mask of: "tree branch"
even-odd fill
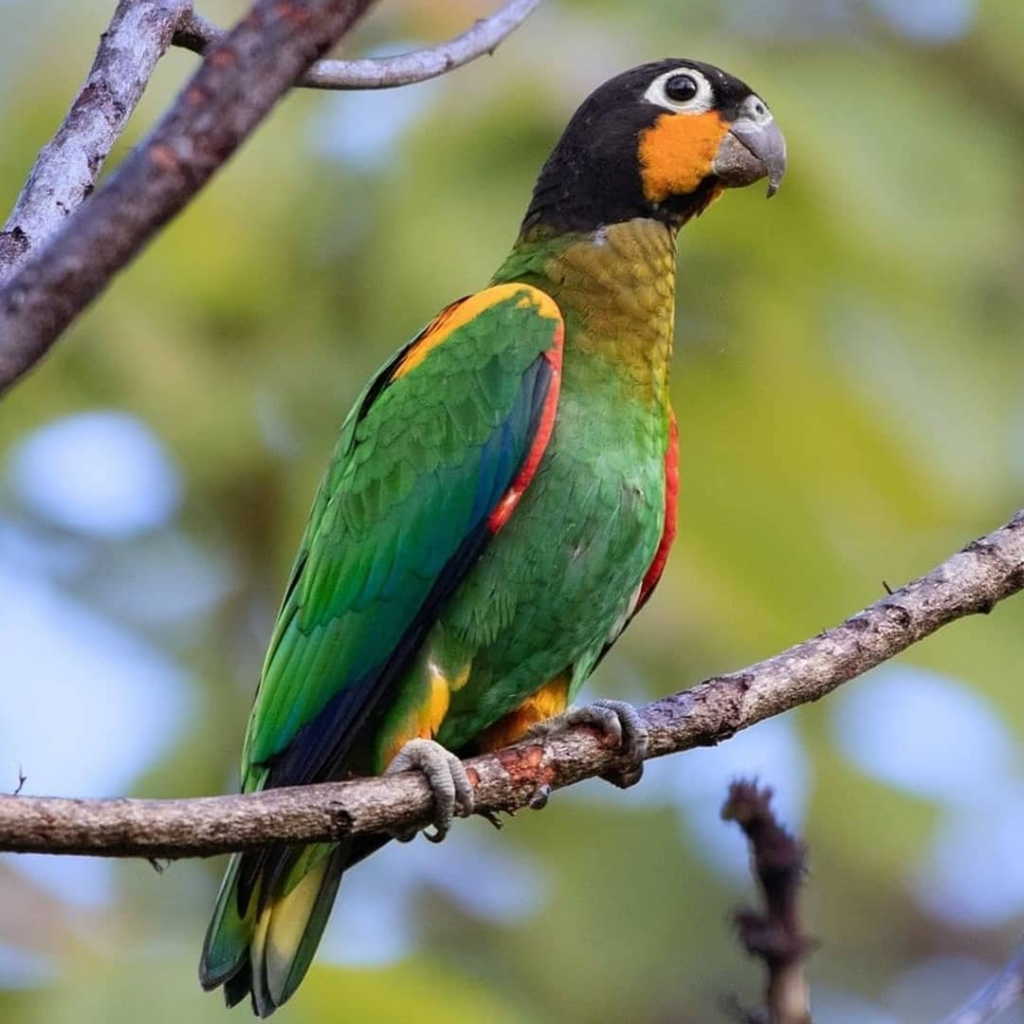
[[[829,630],[743,670],[709,679],[688,690],[640,708],[650,732],[649,756],[660,756],[719,742],[764,719],[825,696],[841,684],[884,662],[958,618],[991,611],[997,603],[1024,589],[1024,509],[1005,526],[976,541],[928,573]],[[17,796],[0,796],[0,851],[157,858],[204,856],[277,842],[331,841],[347,836],[427,822],[432,797],[419,774],[408,774],[244,795],[178,800],[78,800]],[[627,766],[590,728],[581,727],[540,740],[532,740],[467,762],[479,812],[514,811],[528,804],[541,787],[556,789]]]
[[[511,0],[506,5],[462,34],[440,45],[392,57],[352,60],[320,60],[298,80],[298,86],[332,90],[383,89],[416,83],[440,76],[495,50],[539,5],[542,0]],[[223,37],[222,31],[203,17],[190,12],[183,19],[174,37],[174,44],[200,54]]]
[[[763,909],[743,908],[735,912],[734,919],[743,948],[764,963],[767,977],[766,994],[767,1013],[743,1011],[741,1019],[752,1024],[811,1024],[809,987],[804,972],[804,963],[816,944],[814,939],[804,931],[800,911],[800,892],[807,870],[807,849],[805,843],[791,835],[777,821],[770,807],[772,791],[753,782],[737,781],[730,786],[729,795],[721,811],[722,820],[736,821],[747,837],[751,851],[751,867],[762,898]]]
[[[11,214],[0,235],[0,285],[8,278],[27,253],[45,242],[90,193],[110,151],[136,107],[159,59],[170,45],[178,19],[190,0],[120,0],[106,31],[102,35],[91,70],[56,134],[41,150]]]
[[[1002,969],[971,997],[969,1001],[949,1017],[944,1020],[941,1024],[983,1024],[999,1015],[1024,995],[1024,944],[1022,944]]]
[[[123,161],[106,185],[93,195],[41,250],[31,252],[0,292],[0,393],[7,389],[45,354],[57,337],[168,220],[181,210],[266,116],[281,96],[321,54],[337,42],[369,7],[373,0],[257,0],[247,16],[230,32],[209,49],[199,69],[145,140]]]

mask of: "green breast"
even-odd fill
[[[662,226],[646,221],[604,229],[602,237],[522,244],[498,274],[497,280],[526,280],[552,294],[567,320],[562,386],[554,432],[536,478],[505,528],[497,535],[441,617],[441,629],[473,659],[468,683],[455,693],[438,739],[452,749],[461,747],[558,673],[573,667],[573,691],[580,686],[627,611],[657,547],[663,529],[665,500],[664,459],[668,441],[667,373],[672,340],[674,239]]]

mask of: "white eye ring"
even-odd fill
[[[695,69],[687,67],[678,67],[662,74],[652,81],[644,95],[645,100],[671,111],[683,111],[691,113],[703,113],[711,110],[714,105],[714,97],[711,84],[703,74]],[[669,98],[666,91],[667,81],[681,75],[685,75],[694,81],[698,88],[697,93],[690,99],[682,102]]]

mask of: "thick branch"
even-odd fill
[[[188,0],[120,0],[107,30],[103,33],[91,70],[56,134],[42,149],[0,237],[0,285],[8,278],[30,249],[37,248],[53,234],[92,191],[105,160],[138,103],[159,59],[170,45],[175,28]]]
[[[1024,588],[1024,509],[1005,526],[976,541],[927,574],[872,605],[832,629],[746,669],[707,680],[685,692],[646,705],[640,710],[650,730],[649,756],[660,756],[718,742],[764,719],[821,697],[959,618],[989,611],[999,602]],[[0,851],[170,858],[208,855],[275,842],[325,841],[427,821],[432,799],[424,782],[416,773],[247,795],[178,800],[75,800],[18,796],[0,796]],[[593,730],[582,727],[540,740],[533,740],[468,762],[479,811],[512,811],[527,805],[540,787],[560,788],[626,766]]]
[[[184,207],[270,111],[279,98],[319,56],[339,40],[373,0],[259,0],[234,30],[210,48],[201,66],[151,133],[123,162],[112,177],[42,249],[29,254],[14,277],[0,291],[0,392],[4,391],[40,359],[70,322],[103,290],[112,277],[139,252],[159,228]]]
[[[335,90],[384,89],[416,83],[437,77],[494,51],[539,5],[542,0],[511,0],[504,7],[453,39],[437,46],[387,58],[348,60],[320,60],[299,79],[298,85],[311,88]],[[201,54],[224,34],[206,19],[196,14],[187,14],[174,37],[174,44]]]

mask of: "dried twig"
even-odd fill
[[[976,993],[971,997],[967,1003],[942,1022],[942,1024],[981,1024],[994,1018],[1024,996],[1024,944],[1022,944],[1003,968]]]
[[[540,4],[542,0],[512,0],[492,15],[479,21],[464,33],[440,45],[395,56],[371,59],[317,61],[298,81],[298,86],[328,90],[385,89],[421,82],[445,74],[495,50]],[[174,44],[200,54],[223,36],[223,32],[205,18],[191,12],[186,15],[174,37]]]
[[[251,133],[315,59],[337,42],[371,4],[373,0],[258,0],[236,28],[209,49],[199,69],[145,140],[125,159],[111,178],[41,250],[32,252],[0,292],[0,393],[9,387],[43,356],[60,334],[167,221],[183,208]]]
[[[1024,509],[1007,525],[976,541],[928,573],[829,630],[742,671],[711,678],[689,690],[640,708],[650,732],[649,757],[660,756],[720,741],[764,719],[821,697],[962,616],[989,612],[999,602],[1024,588]],[[168,801],[94,800],[0,796],[0,851],[171,858],[208,855],[275,842],[316,842],[425,822],[432,806],[429,791],[419,775],[401,775],[247,795]],[[533,740],[468,762],[481,813],[526,807],[544,785],[553,790],[626,766],[592,729],[582,727],[542,740]]]
[[[806,872],[806,846],[778,824],[770,807],[772,791],[751,782],[736,782],[731,785],[728,798],[721,812],[723,820],[734,821],[742,828],[750,844],[752,869],[761,893],[764,909],[743,908],[736,912],[735,919],[741,941],[747,952],[763,960],[767,973],[766,1004],[768,1012],[765,1024],[811,1024],[808,987],[803,970],[804,962],[816,943],[804,930],[800,917],[799,898],[801,885]]]
[[[101,39],[91,70],[56,134],[42,149],[0,237],[0,285],[9,277],[31,249],[39,248],[92,191],[103,164],[135,108],[159,59],[169,46],[179,18],[189,0],[120,0],[108,27]]]

